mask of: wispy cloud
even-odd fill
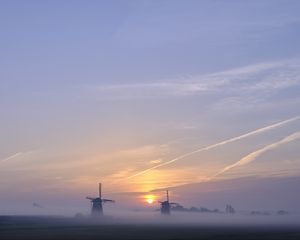
[[[255,130],[245,134],[225,140],[215,144],[204,147],[188,153],[179,156],[175,158],[152,167],[139,172],[128,177],[125,179],[130,179],[146,173],[152,170],[171,164],[177,161],[181,160],[197,153],[205,151],[230,143],[246,138],[252,136],[262,133],[266,131],[274,129],[280,127],[284,125],[300,119],[300,116],[296,116],[298,117],[291,118],[271,125],[261,128]]]
[[[254,161],[255,160],[264,153],[273,149],[277,148],[282,145],[300,139],[300,131],[286,137],[279,141],[268,145],[247,155],[238,161],[233,164],[227,166],[213,176],[213,178],[230,170],[236,167],[246,165]]]
[[[161,163],[162,160],[160,159],[154,159],[156,160],[152,160],[148,163],[151,164],[156,164]]]
[[[142,82],[118,84],[96,85],[86,85],[84,88],[102,98],[111,98],[115,99],[155,97],[164,96],[188,96],[200,94],[214,94],[218,93],[220,98],[220,93],[227,92],[223,98],[240,96],[247,97],[246,93],[252,94],[263,94],[294,86],[300,86],[300,63],[299,59],[292,59],[273,62],[265,62],[214,73],[201,75],[189,75],[149,82]]]

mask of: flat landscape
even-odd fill
[[[126,240],[133,239],[168,239],[172,240],[201,239],[287,239],[300,239],[300,230],[299,226],[287,226],[281,227],[268,225],[267,227],[251,225],[247,226],[238,226],[230,227],[229,225],[211,226],[206,225],[154,224],[127,224],[115,222],[92,222],[85,219],[79,219],[55,217],[36,217],[14,216],[2,216],[0,219],[0,239],[7,240],[26,239],[109,239],[122,239]]]

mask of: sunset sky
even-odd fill
[[[0,7],[0,180],[0,211],[12,212],[24,209],[33,202],[63,206],[72,200],[75,206],[89,209],[89,203],[84,196],[97,194],[97,185],[101,180],[107,197],[122,197],[125,203],[135,203],[148,204],[144,197],[150,195],[156,201],[163,197],[162,192],[156,190],[206,181],[225,181],[247,177],[257,177],[278,179],[300,176],[300,0],[252,0],[247,1],[229,0],[148,1],[138,0],[100,1],[54,0],[50,1],[26,0],[0,0]],[[183,197],[174,192],[174,197]],[[251,134],[235,139],[247,133]]]

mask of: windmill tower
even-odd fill
[[[161,204],[161,214],[164,215],[170,215],[171,211],[171,206],[174,205],[178,205],[177,203],[173,203],[171,202],[170,204],[169,199],[169,192],[170,191],[166,190],[166,201],[162,201],[158,202]]]
[[[103,215],[103,203],[110,202],[116,202],[113,200],[107,199],[103,199],[102,196],[102,185],[103,184],[99,183],[99,197],[94,198],[90,197],[85,197],[90,200],[92,204],[91,213],[92,216],[99,216]]]

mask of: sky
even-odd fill
[[[97,184],[101,181],[108,197],[119,197],[125,205],[145,206],[144,197],[153,192],[155,200],[163,198],[161,189],[174,188],[174,195],[185,204],[196,204],[202,190],[189,191],[190,198],[176,193],[176,187],[181,191],[193,184],[214,181],[222,188],[224,182],[232,180],[231,185],[244,189],[239,179],[262,182],[274,179],[274,189],[280,179],[293,179],[300,175],[300,110],[300,2],[296,0],[252,0],[246,1],[230,0],[226,1],[216,0],[109,1],[57,0],[48,1],[28,0],[0,0],[0,7],[0,188],[0,211],[10,214],[32,210],[32,202],[58,209],[68,205],[74,208],[89,209],[89,204],[84,196],[97,195]],[[286,201],[282,199],[280,207],[288,206],[292,199],[300,199],[291,190]],[[212,194],[206,202],[211,203],[216,196]],[[239,204],[241,208],[259,206]],[[221,189],[217,198],[222,197]]]

